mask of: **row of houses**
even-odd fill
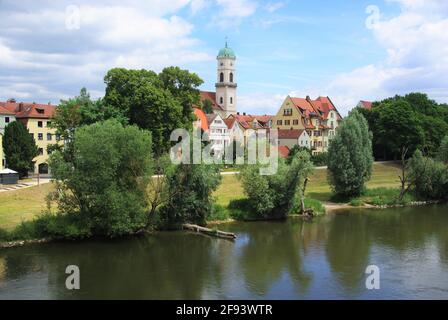
[[[335,136],[337,128],[343,118],[329,97],[319,97],[313,101],[310,97],[300,98],[287,96],[278,111],[276,115],[253,115],[242,113],[231,114],[224,118],[221,111],[205,114],[199,107],[193,108],[197,117],[196,127],[200,127],[208,133],[209,139],[213,145],[212,149],[218,153],[223,152],[232,139],[237,140],[242,139],[246,142],[249,134],[255,134],[261,129],[266,130],[267,134],[273,129],[278,129],[278,143],[281,156],[286,156],[288,150],[297,145],[311,150],[312,154],[319,154],[327,151],[331,139]],[[211,92],[201,93],[202,105],[206,99],[211,99]]]
[[[55,129],[51,128],[51,119],[55,111],[56,105],[16,102],[13,98],[5,102],[0,102],[0,170],[5,169],[7,165],[2,147],[2,143],[5,127],[9,124],[15,121],[19,121],[24,124],[35,141],[38,148],[39,154],[34,160],[34,173],[40,173],[45,174],[49,172],[48,163],[48,146],[55,143],[59,140],[55,133]]]

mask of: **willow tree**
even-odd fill
[[[339,127],[335,138],[331,141],[328,152],[328,180],[334,192],[339,196],[346,197],[359,196],[363,191],[365,187],[365,183],[370,179],[371,175],[373,162],[372,147],[372,135],[369,131],[367,122],[363,115],[354,109],[350,114],[343,122],[341,126]]]

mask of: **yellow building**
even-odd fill
[[[299,98],[287,96],[273,120],[273,128],[286,130],[293,129],[297,129],[306,130],[311,140],[311,148],[313,155],[328,151],[329,142],[335,135],[336,130],[342,118],[329,97],[319,97],[312,101],[309,97],[303,98]]]
[[[38,173],[45,174],[49,173],[48,164],[48,146],[57,143],[59,139],[58,140],[55,134],[55,129],[50,128],[51,120],[55,111],[56,106],[49,104],[23,103],[18,103],[13,99],[6,102],[0,102],[0,106],[14,113],[16,120],[22,122],[26,127],[34,139],[39,149],[39,155],[34,160],[34,173]]]

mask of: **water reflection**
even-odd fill
[[[235,242],[180,232],[159,233],[146,237],[109,242],[101,241],[91,241],[78,243],[59,243],[31,246],[0,251],[0,298],[80,299],[183,299],[270,298],[275,299],[366,298],[448,298],[448,211],[446,206],[436,206],[376,211],[353,210],[307,222],[297,219],[291,219],[285,222],[236,223],[219,227],[238,233],[238,238]],[[382,289],[374,292],[365,289],[365,267],[370,264],[378,264],[382,271]],[[81,272],[81,291],[69,291],[65,289],[65,267],[70,264],[79,265]]]

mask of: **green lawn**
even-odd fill
[[[8,229],[12,229],[23,221],[32,219],[36,215],[46,208],[45,196],[53,189],[53,183],[47,183],[42,185],[15,191],[1,192],[0,195],[0,228]]]
[[[53,184],[49,183],[43,185],[15,191],[0,193],[0,228],[11,229],[25,220],[29,220],[42,211],[46,206],[45,196],[53,189]],[[367,185],[369,189],[378,188],[398,188],[399,184],[398,177],[399,169],[396,165],[390,164],[375,164],[373,170],[372,178]],[[231,200],[244,198],[243,190],[240,183],[235,175],[224,175],[220,186],[214,194],[218,204],[222,206],[227,206]],[[322,201],[330,201],[332,195],[326,179],[326,170],[315,170],[308,185],[307,194],[308,198],[316,199]]]

